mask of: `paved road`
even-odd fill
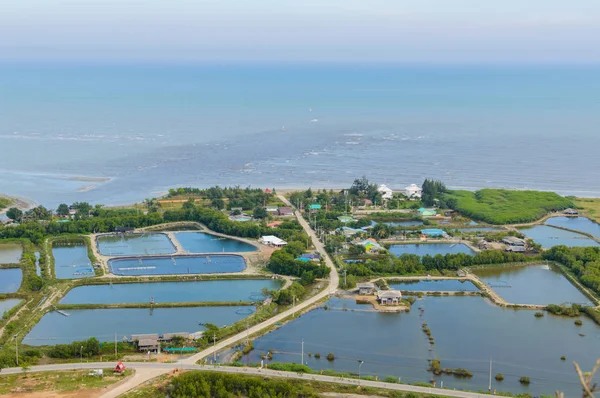
[[[289,379],[311,380],[348,385],[357,385],[402,391],[431,394],[437,394],[450,397],[472,398],[491,397],[492,395],[436,388],[423,387],[407,385],[364,380],[348,379],[330,376],[294,373],[255,368],[216,366],[205,366],[188,364],[160,363],[125,363],[126,368],[136,369],[136,375],[127,382],[119,385],[102,396],[104,398],[115,397],[151,378],[171,371],[175,369],[214,371],[218,372],[288,378]],[[105,362],[73,364],[62,364],[34,366],[27,372],[34,372],[81,369],[94,369],[110,367],[111,363]],[[2,369],[2,374],[11,374],[22,373],[22,368]]]
[[[251,335],[277,323],[299,311],[307,308],[326,297],[337,289],[339,278],[338,273],[332,261],[314,232],[303,218],[300,213],[296,210],[295,215],[299,222],[310,237],[316,249],[321,253],[330,269],[329,282],[328,288],[314,296],[296,305],[296,306],[250,328],[247,332],[245,331],[219,342],[214,346],[206,349],[180,362],[184,364],[194,364],[199,360],[213,354],[246,338],[249,333]],[[288,205],[292,206],[284,196],[278,196],[282,201]]]

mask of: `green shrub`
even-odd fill
[[[504,375],[500,373],[499,373],[495,375],[495,380],[500,381],[504,380]]]
[[[537,318],[540,318],[544,316],[544,314],[543,313],[538,311],[539,312],[537,312],[533,315]]]
[[[530,384],[530,378],[525,376],[521,376],[523,377],[520,377],[519,382],[522,384],[526,385]]]
[[[330,362],[335,360],[335,357],[333,353],[331,351],[330,353],[328,353],[327,358],[328,362],[329,360]]]
[[[582,320],[578,319],[574,321],[574,324],[578,326],[581,326],[582,324]]]
[[[318,352],[314,354],[315,359],[320,359],[321,356],[319,352]]]
[[[561,356],[560,360],[561,358],[561,361],[565,361],[566,359],[566,357],[565,356]]]

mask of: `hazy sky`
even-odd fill
[[[302,62],[421,63],[557,63],[600,64],[600,0],[293,0],[0,0],[0,61],[46,60],[59,61],[146,62],[274,62],[295,63]]]

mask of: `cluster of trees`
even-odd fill
[[[287,398],[298,397],[315,398],[319,396],[318,392],[308,385],[305,385],[298,381],[274,378],[269,379],[244,375],[224,374],[209,372],[189,372],[172,379],[171,383],[163,391],[173,398],[196,397],[229,398],[236,398],[242,396],[250,398]]]
[[[212,206],[219,209],[240,207],[247,210],[265,206],[271,200],[275,197],[275,191],[274,189],[269,193],[257,188],[223,187],[216,186],[207,189],[193,188],[189,187],[170,189],[167,196],[170,198],[181,196],[194,196],[204,198],[210,201]]]
[[[48,356],[52,358],[66,359],[71,358],[79,358],[80,356],[88,358],[99,355],[101,351],[100,341],[93,337],[83,341],[75,341],[69,344],[58,344],[52,347],[47,353]]]
[[[537,220],[550,212],[563,210],[574,206],[570,200],[555,193],[551,192],[506,190],[502,189],[484,189],[474,192],[460,190],[447,192],[443,197],[449,207],[471,218],[484,221],[493,224],[525,223]]]
[[[326,278],[329,274],[329,268],[320,262],[319,263],[307,262],[296,260],[296,258],[302,254],[304,250],[304,243],[297,241],[292,241],[282,249],[275,251],[272,255],[267,269],[276,274],[296,276],[301,278],[301,284],[307,285],[313,282],[315,278]]]
[[[433,206],[435,203],[436,198],[441,201],[443,196],[441,195],[446,192],[446,188],[445,184],[441,181],[425,179],[424,183],[422,185],[422,193],[421,202],[426,206]],[[442,205],[440,202],[440,208],[445,208],[446,204]]]
[[[490,250],[471,255],[462,253],[430,256],[429,254],[422,257],[411,254],[404,254],[398,257],[393,255],[383,255],[373,259],[368,259],[363,262],[356,262],[343,265],[349,275],[364,276],[396,274],[394,275],[421,274],[432,271],[455,270],[470,266],[508,263],[517,262],[533,261],[534,258],[528,257],[521,253],[513,253],[494,250]]]
[[[543,253],[543,258],[549,260],[558,262],[564,265],[571,270],[582,284],[600,295],[600,247],[574,247],[570,248],[563,245],[553,247]]]

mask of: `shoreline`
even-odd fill
[[[11,207],[15,207],[23,211],[36,207],[37,203],[32,200],[24,197],[16,196],[0,193],[0,198],[5,198],[13,201],[9,206],[5,208],[0,210],[0,215],[4,215]]]

